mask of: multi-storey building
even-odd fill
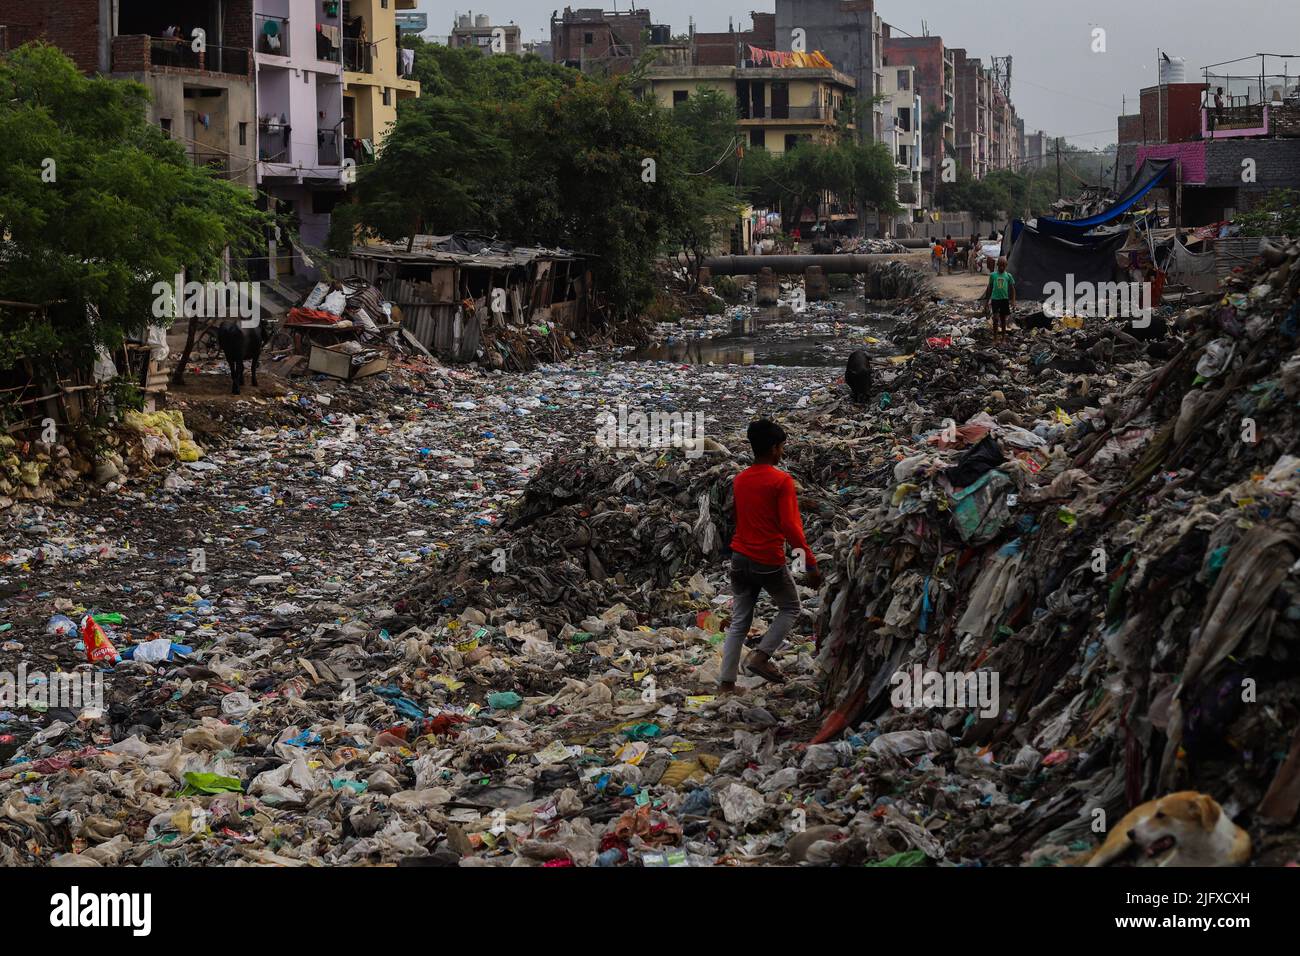
[[[779,51],[791,51],[802,45],[804,52],[818,50],[826,56],[838,71],[850,77],[861,103],[870,114],[870,122],[862,122],[859,136],[869,141],[879,141],[884,137],[885,108],[876,98],[884,88],[883,59],[883,20],[875,13],[875,0],[776,0],[776,44]]]
[[[420,85],[414,78],[414,52],[403,48],[395,16],[396,10],[414,10],[418,0],[344,0],[341,4],[343,24],[343,121],[345,154],[360,165],[371,161],[396,120],[398,102],[419,96]]]
[[[802,141],[832,142],[855,126],[847,110],[854,88],[849,76],[832,69],[791,67],[656,65],[647,70],[647,82],[657,100],[664,106],[678,106],[702,89],[716,89],[736,101],[739,127],[748,146],[779,154],[791,150]]]
[[[680,106],[705,89],[717,90],[736,103],[738,131],[747,147],[779,154],[794,150],[802,141],[829,143],[857,135],[852,110],[854,87],[851,77],[828,67],[770,66],[770,55],[780,51],[761,51],[761,59],[755,59],[748,50],[739,65],[695,66],[689,45],[661,46],[659,62],[647,70],[646,87],[662,106]],[[824,194],[815,208],[801,213],[809,220],[847,223],[859,219],[859,212],[832,195]]]
[[[947,48],[942,38],[937,36],[915,37],[896,36],[894,28],[886,24],[883,31],[884,71],[888,81],[889,74],[907,68],[914,68],[917,91],[922,99],[921,129],[924,135],[925,155],[922,162],[923,206],[929,208],[933,203],[933,195],[940,182],[945,158],[957,162],[955,117],[956,105],[956,70],[953,50]]]
[[[954,49],[953,53],[956,78],[956,148],[959,161],[977,179],[983,179],[992,167],[991,139],[993,122],[992,115],[992,83],[988,72],[980,59],[968,57],[965,49]]]
[[[551,21],[551,45],[554,62],[589,72],[624,73],[631,69],[643,52],[647,35],[655,43],[667,43],[671,38],[668,27],[652,25],[649,10],[634,8],[625,12],[608,12],[598,8],[582,8],[575,10],[566,6],[562,14],[553,14]]]
[[[253,34],[256,77],[258,144],[257,181],[268,209],[297,232],[302,245],[297,248],[280,229],[269,241],[270,277],[311,270],[300,247],[325,245],[332,211],[344,192],[348,177],[344,167],[343,132],[343,34],[340,3],[322,3],[315,0],[254,0]]]
[[[221,177],[252,187],[256,184],[257,138],[253,64],[253,0],[178,0],[161,13],[158,5],[144,0],[121,0],[110,6],[95,0],[0,0],[0,23],[5,23],[10,48],[39,39],[60,47],[84,72],[137,80],[148,88],[151,98],[148,118],[184,147],[192,161],[215,170]]]
[[[259,201],[289,229],[278,228],[270,240],[264,276],[310,269],[301,247],[325,245],[332,210],[353,177],[347,166],[371,158],[395,118],[397,99],[418,94],[419,84],[409,79],[412,58],[402,56],[394,10],[415,8],[416,0],[180,0],[164,6],[150,0],[0,0],[0,12],[11,46],[41,39],[61,47],[82,70],[141,81],[151,91],[150,120],[183,146],[193,161],[259,192]]]
[[[896,196],[901,209],[895,220],[894,234],[898,236],[900,224],[913,222],[922,207],[923,140],[922,122],[923,112],[923,99],[918,88],[918,70],[911,66],[887,66],[885,74],[886,142],[894,158],[898,179]]]
[[[454,48],[476,48],[487,54],[500,53],[519,55],[523,54],[522,33],[521,29],[517,24],[494,25],[489,14],[459,14],[448,40],[448,45]]]

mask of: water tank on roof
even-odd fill
[[[475,18],[475,28],[486,28],[491,26],[491,20],[489,15],[483,14],[478,14]]]
[[[651,37],[651,43],[655,45],[662,45],[670,43],[672,37],[670,25],[652,25],[650,29]]]
[[[1186,58],[1180,57],[1170,57],[1162,56],[1160,61],[1159,74],[1159,85],[1181,84],[1186,82],[1187,68]]]
[[[470,15],[466,14],[461,14],[458,19],[458,27],[461,29],[469,29],[472,25],[472,19]]]

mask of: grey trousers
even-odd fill
[[[727,684],[736,680],[745,639],[752,623],[755,607],[761,592],[766,590],[776,604],[778,611],[758,648],[769,656],[774,655],[788,636],[798,618],[801,606],[793,576],[787,566],[771,566],[760,564],[741,554],[733,552],[731,567],[731,578],[733,593],[732,615],[724,646],[720,680]]]

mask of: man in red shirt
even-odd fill
[[[747,435],[754,452],[755,464],[738,475],[734,482],[736,532],[731,542],[732,555],[731,574],[733,593],[733,611],[724,647],[719,693],[734,693],[741,654],[760,593],[765,589],[777,605],[778,613],[757,647],[745,660],[745,671],[775,683],[785,683],[785,678],[770,660],[793,628],[801,608],[793,576],[786,564],[785,543],[804,557],[808,570],[807,585],[818,588],[822,579],[804,535],[794,482],[790,475],[776,468],[782,457],[787,433],[773,421],[761,420],[750,424]]]

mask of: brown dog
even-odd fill
[[[1137,866],[1216,867],[1244,865],[1251,857],[1251,841],[1247,832],[1230,820],[1218,802],[1210,796],[1193,791],[1182,791],[1142,804],[1128,813],[1111,831],[1102,845],[1086,864],[1091,867],[1107,866],[1136,851],[1140,854],[1136,862]]]

